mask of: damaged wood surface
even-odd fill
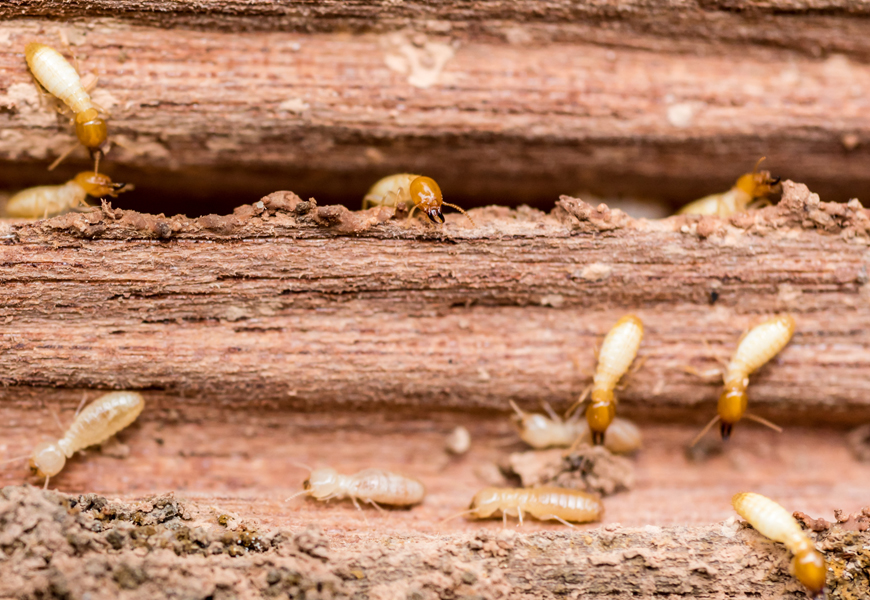
[[[740,598],[803,596],[802,588],[788,572],[790,557],[781,545],[773,544],[734,518],[704,527],[637,528],[609,527],[585,531],[521,533],[508,529],[444,535],[408,535],[367,529],[323,532],[318,527],[262,528],[255,519],[235,520],[215,506],[205,506],[169,495],[149,497],[136,502],[112,501],[96,495],[70,496],[24,487],[8,487],[0,490],[0,547],[4,577],[0,578],[0,597],[37,598],[63,596],[101,598],[168,598],[172,597],[257,598],[275,596],[330,598],[436,598],[469,596],[483,599],[579,597],[590,598],[627,598],[645,596]],[[865,514],[854,517],[813,534],[830,567],[827,581],[830,598],[859,598],[866,592],[869,561]]]
[[[567,407],[586,385],[595,360],[593,348],[620,316],[634,311],[647,329],[640,353],[647,361],[620,396],[623,405],[646,415],[706,419],[719,392],[715,380],[705,382],[684,372],[685,365],[708,370],[730,355],[742,331],[774,312],[789,311],[797,317],[797,335],[772,364],[753,376],[750,394],[753,410],[786,423],[849,423],[869,413],[870,318],[867,281],[869,215],[856,201],[848,205],[823,203],[802,184],[787,183],[780,205],[726,219],[679,216],[657,221],[634,220],[617,211],[564,196],[552,213],[494,208],[473,210],[476,229],[454,214],[442,229],[395,217],[391,208],[352,212],[340,206],[321,206],[281,191],[226,216],[164,218],[105,207],[31,223],[5,221],[0,233],[0,381],[9,386],[155,389],[187,397],[211,398],[243,406],[263,401],[288,408],[413,406],[470,410],[507,410],[506,399]]]
[[[443,30],[392,29],[360,34],[165,29],[141,26],[141,21],[89,19],[62,25],[50,20],[16,19],[0,23],[0,128],[0,167],[8,189],[52,181],[42,168],[74,140],[70,128],[37,93],[23,57],[24,44],[35,39],[59,46],[62,31],[83,70],[100,76],[95,99],[110,111],[113,147],[106,165],[118,179],[181,196],[186,189],[206,197],[286,188],[355,203],[377,177],[396,171],[425,172],[437,178],[451,197],[482,203],[534,202],[579,190],[683,202],[728,187],[763,154],[776,175],[804,180],[825,197],[844,201],[869,191],[870,125],[863,101],[870,91],[867,17],[849,4],[825,14],[811,11],[779,14],[775,3],[762,12],[694,11],[701,22],[673,18],[678,25],[697,34],[687,37],[617,14],[609,27],[574,20],[577,35],[537,39],[536,27],[546,29],[555,25],[503,23],[502,39]],[[776,37],[797,35],[804,20],[832,23],[806,38],[782,41]],[[742,40],[704,39],[707,20]],[[257,14],[258,5],[246,3],[247,9],[224,4],[227,12]],[[824,39],[844,42],[807,57]],[[65,175],[88,163],[82,150]],[[733,18],[757,24],[757,32],[734,25]],[[146,3],[156,18],[164,18],[158,4]],[[484,28],[487,16],[469,20]],[[499,11],[504,3],[482,3]]]

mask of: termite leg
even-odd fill
[[[547,520],[549,519],[556,520],[567,526],[574,528],[575,526],[558,516],[553,514],[549,515],[540,516],[540,520]]]
[[[544,401],[541,401],[541,405],[544,410],[550,418],[554,421],[561,421],[561,419],[555,412],[548,402]]]
[[[48,476],[46,476],[46,477],[43,489],[46,490],[47,490],[50,477]]]
[[[502,513],[503,519],[503,529],[506,529],[507,527],[507,514],[503,509]]]
[[[369,499],[365,501],[370,504],[380,511],[382,513],[387,512],[382,507],[373,500]]]
[[[720,417],[718,413],[702,430],[693,440],[690,445],[690,448],[695,446],[712,427],[719,421]]]
[[[519,505],[517,508],[518,514],[518,521],[519,519],[518,527],[524,526],[523,525],[523,513],[522,509]]]
[[[414,205],[409,212],[408,215],[407,219],[410,220],[416,209],[417,211],[417,207],[418,206]]]
[[[565,419],[569,419],[574,410],[579,408],[585,400],[587,396],[591,391],[592,387],[592,384],[590,384],[582,391],[581,395],[577,401],[569,407],[565,414]]]
[[[510,405],[520,418],[521,419],[525,418],[525,414],[517,405],[512,399],[508,401]]]
[[[56,411],[50,406],[48,406],[48,410],[49,410],[54,420],[56,425],[60,431],[62,436],[65,432],[65,429],[62,424]]]
[[[766,426],[770,428],[779,433],[782,433],[783,429],[779,426],[759,416],[750,413],[746,413],[745,416],[750,419]]]
[[[73,420],[74,419],[79,416],[79,414],[83,407],[85,403],[87,398],[87,394],[85,393],[84,392],[81,400],[74,414]]]
[[[705,371],[700,371],[696,368],[689,365],[683,366],[683,371],[704,380],[712,380],[717,379],[722,376],[722,371],[718,369],[713,369]]]
[[[629,384],[631,379],[643,366],[649,357],[645,355],[636,361],[635,365],[623,378],[623,380],[620,385],[616,386],[616,389],[620,391],[624,390]]]

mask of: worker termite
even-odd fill
[[[135,392],[123,391],[105,394],[79,412],[63,436],[55,442],[48,441],[41,443],[35,447],[30,457],[30,467],[34,474],[45,478],[46,489],[50,478],[60,472],[63,468],[67,459],[72,457],[78,451],[94,445],[100,444],[132,423],[144,409],[144,400],[141,394]]]
[[[59,52],[44,44],[32,42],[25,47],[25,58],[35,78],[44,89],[64,103],[74,114],[73,118],[78,141],[87,148],[95,162],[94,172],[98,172],[99,160],[107,141],[107,124],[102,116],[107,112],[93,102],[77,71]],[[74,147],[62,154],[49,169],[53,169]]]
[[[585,412],[594,445],[600,445],[604,443],[605,433],[615,417],[615,409],[616,401],[613,391],[617,383],[628,370],[637,355],[643,334],[643,325],[639,318],[634,315],[626,315],[620,319],[607,334],[598,353],[598,362],[592,385],[587,388],[566,414],[570,417],[574,409],[582,405],[591,388],[591,401]]]
[[[409,220],[416,209],[420,209],[434,224],[441,224],[445,222],[442,212],[441,206],[450,206],[465,215],[474,227],[474,220],[460,207],[443,201],[443,196],[440,188],[435,180],[429,177],[404,173],[384,177],[373,185],[363,199],[362,207],[364,210],[372,206],[387,206],[398,207],[401,203],[408,211]]]
[[[738,493],[731,500],[732,505],[738,514],[745,519],[760,533],[770,539],[784,544],[794,556],[792,566],[795,577],[816,597],[822,594],[826,580],[826,565],[824,557],[815,547],[812,540],[802,531],[800,526],[793,516],[780,505],[766,497],[756,493]]]
[[[703,429],[692,442],[692,447],[702,438],[717,421],[721,421],[720,431],[723,440],[729,439],[734,426],[744,415],[781,433],[781,428],[758,416],[746,413],[748,402],[747,388],[749,383],[749,375],[769,361],[787,345],[795,330],[795,320],[789,315],[780,315],[764,322],[748,331],[741,339],[723,375],[724,386],[718,401],[718,413]],[[688,372],[703,376],[704,375],[689,367]]]
[[[555,520],[571,527],[571,522],[582,523],[597,521],[601,519],[604,509],[601,499],[582,491],[552,486],[543,486],[532,488],[508,488],[488,487],[481,490],[473,497],[469,509],[445,519],[445,521],[469,514],[472,518],[483,519],[498,517],[500,513],[505,525],[509,516],[516,516],[522,526],[525,513],[539,520]]]
[[[768,197],[779,191],[780,178],[771,176],[768,171],[758,171],[758,167],[765,157],[762,157],[757,163],[753,172],[742,175],[728,192],[713,194],[692,202],[681,208],[676,214],[688,214],[715,215],[721,217],[726,217],[743,212],[749,209],[753,202],[769,203]]]
[[[115,198],[121,191],[129,191],[133,187],[122,183],[113,183],[108,176],[89,171],[79,173],[76,177],[64,184],[32,187],[18,192],[7,201],[5,210],[7,215],[11,217],[34,218],[45,217],[58,214],[79,206],[88,206],[85,200],[87,196],[98,197],[110,196]]]
[[[513,418],[521,439],[535,449],[544,449],[552,447],[569,447],[574,444],[591,442],[591,434],[588,422],[580,419],[580,413],[576,412],[567,419],[561,419],[546,402],[542,404],[547,415],[523,412],[511,399],[510,404],[516,414]],[[606,431],[604,439],[604,446],[613,453],[626,454],[634,452],[641,446],[642,438],[640,431],[636,425],[630,421],[616,417]]]
[[[331,468],[319,468],[311,471],[309,477],[303,483],[303,490],[287,499],[287,501],[299,495],[305,494],[319,501],[327,501],[333,499],[350,498],[356,508],[360,509],[359,500],[380,508],[379,504],[398,506],[412,506],[422,502],[425,495],[425,488],[421,482],[413,478],[400,475],[381,469],[366,469],[353,475],[343,475]]]

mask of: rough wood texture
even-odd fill
[[[802,588],[788,573],[789,556],[781,545],[774,545],[733,518],[723,523],[702,527],[603,528],[595,531],[521,534],[510,530],[444,535],[399,535],[371,530],[323,535],[318,529],[272,530],[260,528],[255,520],[219,522],[222,510],[163,496],[128,504],[91,495],[76,497],[43,492],[30,488],[4,488],[0,493],[1,548],[6,570],[0,581],[0,596],[23,598],[64,597],[86,595],[92,598],[259,598],[263,597],[366,598],[378,599],[468,597],[485,599],[579,597],[587,598],[686,597],[723,598],[802,597]],[[832,597],[858,598],[866,594],[869,534],[845,523],[826,528],[817,536],[831,567],[828,583]]]
[[[637,7],[615,13],[612,7],[576,8],[596,14],[598,21],[564,20],[564,9],[520,3],[512,10],[494,2],[464,9],[454,4],[426,5],[446,27],[395,30],[395,26],[360,34],[165,29],[141,26],[141,8],[156,21],[174,18],[156,10],[160,3],[129,3],[136,21],[92,19],[80,3],[63,5],[83,19],[63,27],[49,20],[17,19],[0,24],[0,128],[0,160],[8,187],[45,182],[42,166],[72,140],[68,125],[39,100],[22,56],[25,43],[35,38],[57,45],[59,27],[66,32],[83,70],[99,74],[98,100],[112,112],[111,131],[120,145],[109,154],[118,175],[153,192],[161,187],[179,202],[187,189],[214,198],[292,187],[298,193],[355,203],[378,175],[405,170],[426,172],[438,178],[450,197],[474,203],[538,202],[580,190],[682,201],[728,187],[763,154],[776,174],[805,181],[829,200],[867,196],[870,123],[863,102],[870,89],[866,6],[832,5],[823,12],[793,5],[786,15],[776,3],[758,12],[692,11],[683,19],[680,7],[664,5],[661,13]],[[216,2],[191,8],[189,15],[247,14],[260,23],[272,21],[263,4],[236,5]],[[354,8],[331,3],[322,11],[360,11],[360,21],[370,19],[365,11],[423,11],[421,3],[393,9],[361,3]],[[318,11],[295,3],[274,10]],[[343,21],[328,14],[322,19],[327,29]],[[492,22],[499,35],[481,34]],[[520,22],[537,9],[541,17]]]
[[[477,229],[453,214],[443,230],[394,218],[392,208],[352,213],[340,206],[320,206],[280,192],[225,217],[163,218],[107,208],[33,223],[3,223],[0,261],[0,378],[6,385],[156,389],[235,402],[268,401],[287,407],[417,405],[433,408],[504,409],[508,398],[527,403],[543,399],[564,407],[582,390],[594,365],[593,347],[624,312],[636,312],[647,326],[640,353],[649,359],[621,396],[626,407],[642,404],[646,413],[710,411],[719,388],[682,372],[685,365],[714,368],[715,355],[729,357],[741,332],[769,313],[788,310],[798,318],[797,336],[772,364],[753,377],[750,393],[754,409],[788,422],[847,421],[868,412],[870,320],[867,301],[867,212],[858,205],[822,203],[802,185],[787,183],[783,202],[774,207],[727,219],[686,217],[647,222],[565,197],[550,215],[531,210],[485,209],[473,211]]]

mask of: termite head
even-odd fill
[[[443,196],[440,188],[433,178],[424,176],[420,176],[411,181],[409,191],[411,199],[415,206],[425,213],[432,222],[438,224],[443,224],[445,221],[442,212]]]
[[[602,445],[604,442],[605,432],[612,422],[615,416],[615,407],[613,394],[612,390],[593,390],[591,401],[586,411],[586,418],[588,422],[594,445]]]
[[[64,454],[55,442],[46,441],[36,446],[33,452],[29,463],[31,471],[36,475],[40,477],[52,477],[61,471],[65,464],[66,458]]]
[[[718,412],[721,422],[720,427],[721,435],[723,440],[728,440],[731,434],[734,424],[738,422],[743,416],[746,410],[748,402],[748,397],[746,391],[745,379],[742,381],[737,381],[727,382],[719,398],[718,405]]]
[[[501,494],[499,488],[484,488],[475,495],[470,503],[468,512],[472,514],[477,518],[486,518],[491,516],[497,511],[501,509]]]
[[[96,173],[92,171],[86,171],[80,173],[75,177],[74,181],[85,190],[88,195],[97,198],[106,196],[117,197],[118,193],[125,191],[126,184],[120,183],[113,183],[111,179],[106,175]]]
[[[734,186],[747,194],[754,199],[762,199],[780,191],[780,177],[771,177],[770,171],[758,171],[759,164],[766,158],[762,157],[757,163],[753,172],[742,175]]]
[[[326,498],[338,492],[340,487],[340,476],[335,469],[329,468],[320,468],[312,471],[308,479],[303,482],[303,488],[311,496],[318,499]]]
[[[80,143],[92,152],[100,150],[107,140],[107,123],[99,114],[98,110],[93,107],[75,115],[75,122],[76,134]]]
[[[511,399],[510,404],[516,414],[511,417],[522,440],[534,448],[546,448],[551,445],[553,436],[552,432],[556,423],[551,419],[542,414],[530,413],[524,413]]]
[[[792,563],[793,570],[796,578],[812,593],[814,597],[819,597],[822,593],[824,589],[826,581],[826,566],[824,558],[821,553],[813,548],[808,548],[804,551],[796,553]]]

